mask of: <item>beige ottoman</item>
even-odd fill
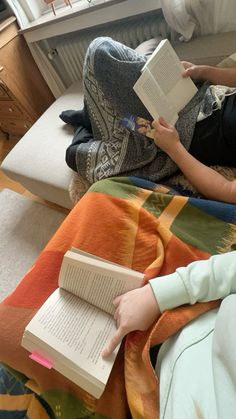
[[[74,134],[73,128],[62,122],[58,115],[64,110],[71,109],[82,109],[83,103],[82,83],[79,81],[74,84],[59,98],[54,102],[17,144],[7,156],[2,163],[1,168],[5,173],[8,176],[21,184],[32,193],[42,198],[67,208],[71,208],[73,204],[70,198],[68,190],[74,172],[68,167],[65,161],[65,155],[66,149],[71,142]]]

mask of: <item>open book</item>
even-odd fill
[[[132,289],[140,287],[143,281],[144,275],[131,269],[115,264],[76,249],[70,249],[64,256],[59,275],[59,288],[49,297],[26,327],[22,339],[22,346],[32,353],[30,357],[48,368],[54,368],[82,388],[97,398],[101,396],[106,384],[117,354],[118,348],[106,359],[101,358],[101,352],[116,331],[116,325],[113,317],[114,311],[113,301],[115,297]]]
[[[184,68],[173,48],[168,40],[166,39],[161,41],[153,53],[143,67],[141,75],[133,87],[136,93],[155,121],[160,116],[162,116],[170,123],[174,125],[178,118],[178,113],[191,99],[198,90],[192,80],[189,77],[185,78],[182,76]]]

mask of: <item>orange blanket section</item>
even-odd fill
[[[208,258],[211,253],[217,253],[217,249],[212,249],[212,243],[207,247],[204,241],[198,246],[199,240],[185,239],[188,235],[188,228],[183,228],[187,206],[196,214],[198,227],[205,222],[209,224],[210,219],[221,226],[224,222],[191,206],[188,198],[171,196],[151,189],[141,188],[125,178],[121,180],[110,180],[99,182],[87,193],[70,213],[35,263],[16,289],[0,306],[0,333],[1,337],[0,360],[27,376],[38,392],[50,405],[55,413],[59,404],[62,412],[62,417],[69,418],[67,411],[71,405],[79,418],[82,413],[96,412],[108,417],[125,419],[131,411],[132,418],[157,418],[159,409],[158,394],[158,379],[155,375],[149,359],[149,346],[162,342],[189,321],[219,303],[199,304],[193,307],[183,307],[164,314],[148,333],[134,332],[126,339],[125,352],[120,351],[105,391],[99,400],[95,399],[54,370],[48,370],[30,360],[27,351],[20,347],[22,335],[25,327],[37,310],[57,286],[58,275],[64,253],[73,246],[120,264],[146,273],[146,281],[152,277],[172,272],[179,266],[185,265],[194,260]],[[189,222],[186,218],[187,227]]]

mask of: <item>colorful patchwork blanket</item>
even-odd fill
[[[236,206],[207,200],[180,196],[165,187],[134,177],[106,179],[95,183],[72,210],[32,267],[19,284],[15,291],[0,304],[0,360],[5,366],[0,381],[0,417],[17,419],[16,399],[19,407],[20,399],[9,391],[4,393],[3,389],[5,377],[10,375],[15,388],[17,382],[22,384],[22,389],[16,394],[21,398],[22,406],[27,405],[25,397],[34,403],[32,418],[43,418],[58,417],[62,419],[89,418],[157,418],[159,410],[158,387],[158,378],[155,374],[150,358],[150,349],[160,344],[194,318],[218,305],[219,301],[188,306],[165,312],[148,332],[134,332],[128,335],[119,353],[104,393],[98,401],[63,376],[54,370],[48,370],[31,360],[27,351],[21,347],[21,339],[25,327],[45,300],[57,288],[58,275],[64,253],[72,246],[145,273],[145,280],[173,272],[178,267],[199,259],[207,259],[210,255],[233,250],[236,244]],[[10,368],[9,375],[6,374],[6,368]]]

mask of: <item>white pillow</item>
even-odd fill
[[[185,5],[186,11],[191,18],[195,21],[196,25],[194,35],[200,35],[215,34],[215,33],[232,31],[236,30],[236,1],[234,0],[185,0]]]
[[[188,41],[192,36],[194,32],[196,26],[194,21],[191,16],[187,13],[185,5],[185,0],[161,0],[161,4],[164,16],[166,20],[170,27],[176,31],[177,33],[181,34],[180,40]]]
[[[181,34],[180,40],[189,41],[193,35],[197,36],[232,31],[236,30],[236,0],[161,0],[161,4],[164,16],[170,27],[174,29],[177,33]]]
[[[161,36],[159,37],[152,38],[143,42],[139,45],[137,46],[135,50],[140,54],[146,55],[148,56],[152,54],[156,48],[159,43],[163,38]]]

